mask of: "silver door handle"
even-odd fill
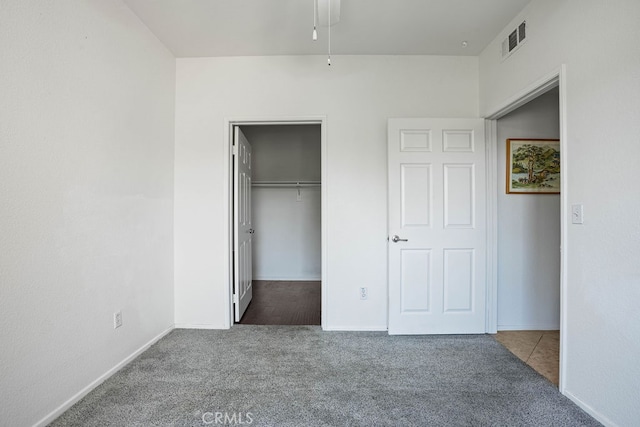
[[[406,242],[409,240],[407,239],[401,239],[398,235],[394,235],[392,238],[392,240],[394,243],[401,242]]]
[[[249,229],[247,232],[247,233],[252,234],[256,233],[255,232],[255,230],[253,229]]]

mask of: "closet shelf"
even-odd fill
[[[321,181],[255,181],[252,183],[252,187],[281,187],[290,188],[313,187],[321,187]]]

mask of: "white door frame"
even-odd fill
[[[497,195],[498,188],[497,181],[497,162],[504,159],[497,159],[497,120],[551,89],[559,86],[560,144],[561,155],[560,224],[561,228],[560,273],[560,347],[559,370],[559,390],[563,395],[565,391],[566,354],[567,326],[567,261],[568,257],[567,232],[569,226],[568,203],[568,159],[570,154],[567,149],[567,121],[566,108],[567,102],[566,66],[563,64],[556,70],[544,76],[510,98],[498,108],[486,115],[487,124],[486,129],[486,141],[488,149],[487,154],[487,184],[489,189],[488,196],[488,218],[487,301],[487,328],[489,333],[495,333],[497,329]]]
[[[313,124],[321,126],[321,320],[322,330],[326,329],[328,308],[327,243],[328,194],[327,177],[327,116],[302,116],[300,117],[255,117],[225,118],[224,125],[223,169],[224,173],[223,192],[223,209],[225,213],[225,219],[226,233],[221,237],[225,240],[227,249],[224,253],[226,269],[225,278],[224,297],[228,301],[224,327],[228,330],[234,323],[233,294],[232,289],[233,283],[233,205],[232,201],[233,189],[232,162],[233,126],[264,125],[294,125]]]

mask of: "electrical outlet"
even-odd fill
[[[367,287],[361,287],[360,290],[360,299],[362,300],[366,300],[368,297],[368,291]]]
[[[122,312],[120,311],[113,313],[114,330],[122,326]]]

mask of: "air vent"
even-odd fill
[[[521,23],[518,28],[518,37],[519,43],[523,42],[526,36],[526,21],[525,21]]]
[[[503,60],[510,56],[513,52],[519,48],[522,43],[526,40],[526,21],[523,21],[518,27],[511,32],[507,38],[503,41],[502,46],[502,56]]]

